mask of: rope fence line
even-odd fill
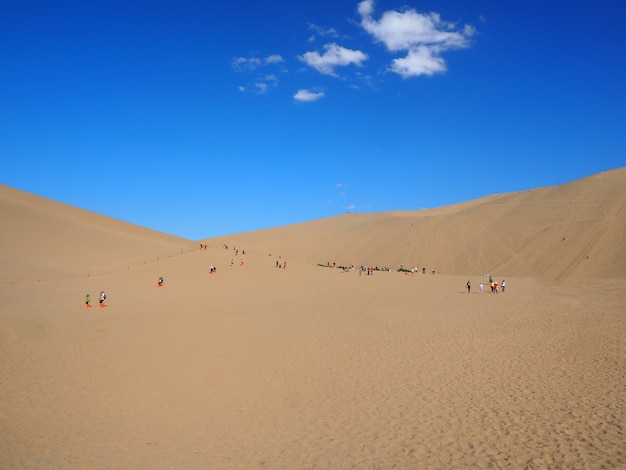
[[[142,262],[130,263],[123,267],[121,266],[103,270],[88,270],[86,274],[82,274],[58,276],[49,274],[26,278],[21,278],[17,277],[13,278],[0,280],[0,285],[29,284],[62,280],[72,280],[83,279],[91,277],[97,277],[129,270],[149,265],[158,263],[165,260],[199,251],[202,251],[197,248],[193,248],[189,249],[181,248],[180,252],[169,253],[165,255],[157,255],[156,259],[144,260]]]

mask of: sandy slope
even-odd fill
[[[227,237],[233,243],[253,247],[259,250],[279,252],[288,257],[314,263],[360,264],[397,267],[401,265],[434,268],[443,273],[464,275],[497,272],[510,276],[531,276],[544,281],[559,282],[569,279],[626,278],[626,171],[624,167],[563,185],[510,194],[496,195],[441,209],[375,214],[351,214],[295,225]]]
[[[350,215],[294,226],[228,237],[229,249],[222,248],[223,240],[209,240],[209,250],[198,252],[195,244],[0,187],[0,210],[12,230],[2,230],[0,296],[0,468],[625,468],[626,284],[623,268],[623,197],[615,180],[625,181],[621,170],[562,186],[488,198],[434,211],[370,215]],[[445,274],[412,276],[394,272],[377,272],[372,276],[315,266],[328,260],[340,263],[412,264],[436,267]],[[504,294],[479,293],[478,286],[487,270],[509,284]],[[107,291],[107,308],[84,308],[83,296]],[[31,252],[31,244],[43,223],[47,241],[57,249]],[[22,281],[7,282],[7,272],[22,274]],[[589,252],[585,267],[572,253]],[[160,274],[167,280],[164,289],[155,287]],[[474,286],[469,296],[464,285],[469,278]],[[279,255],[288,268],[275,268]],[[209,275],[209,265],[217,265],[217,274]],[[86,252],[93,265],[82,265]],[[513,246],[519,256],[505,254]]]
[[[81,276],[121,269],[146,262],[156,261],[157,257],[169,256],[190,250],[195,244],[181,238],[161,233],[56,202],[5,186],[0,185],[0,212],[3,228],[0,232],[0,282],[11,280],[16,282]]]

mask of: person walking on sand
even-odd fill
[[[467,291],[469,295],[470,293],[471,288],[471,284],[470,280],[468,280],[466,286],[467,284]]]
[[[501,286],[501,290],[504,294],[505,290],[506,284],[505,280],[502,280]]]
[[[91,298],[90,294],[86,294],[85,301],[85,307],[87,308],[91,308],[91,303],[90,305],[91,299]]]
[[[99,298],[99,304],[100,308],[104,308],[105,306],[104,302],[106,299],[106,295],[103,290],[102,292],[101,290]]]
[[[158,283],[158,287],[163,287],[164,283],[164,280],[162,276],[160,278],[159,276]]]

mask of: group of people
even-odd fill
[[[420,272],[419,268],[415,267],[412,267],[410,271],[411,274],[415,274]],[[426,274],[426,269],[424,266],[421,270],[422,275],[423,274]],[[403,264],[400,265],[400,270],[402,271],[406,271]],[[436,271],[434,267],[432,270],[432,275],[435,275]]]
[[[239,252],[239,250],[237,247],[233,247],[233,251],[235,252],[235,256],[238,256]],[[230,247],[226,244],[223,244],[223,249],[228,250],[229,248]],[[246,249],[242,250],[242,255],[245,255],[245,250]],[[206,249],[206,244],[205,247]]]
[[[489,281],[492,293],[496,293],[497,294],[499,290],[500,287],[503,293],[505,292],[506,284],[505,280],[502,280],[501,284],[498,284],[498,282],[493,280],[493,276],[489,275]]]
[[[104,291],[101,291],[98,297],[99,305],[100,309],[106,307],[105,301],[107,297]],[[91,296],[90,294],[86,294],[85,299],[85,306],[86,308],[90,308],[92,307],[91,302]],[[164,280],[163,276],[160,276],[157,281],[157,287],[161,289],[164,285]]]
[[[100,308],[104,308],[106,306],[104,302],[106,299],[106,294],[102,290],[99,295],[99,306]],[[91,298],[90,294],[86,294],[85,301],[85,307],[87,308],[91,308]]]
[[[283,260],[281,255],[279,255],[278,258],[275,263],[275,267],[281,269],[286,269],[287,264],[286,261]],[[272,257],[272,253],[270,251],[267,256]]]
[[[104,291],[101,291],[98,297],[99,305],[100,309],[106,307],[105,301],[106,299],[106,295]],[[85,299],[85,307],[90,308],[92,307],[91,303],[92,299],[90,294],[86,294]],[[160,276],[157,281],[157,287],[160,288],[164,287],[164,280],[163,276]],[[217,270],[216,265],[210,265],[210,274],[215,274]],[[208,245],[206,244],[200,244],[200,251],[207,251]],[[239,254],[239,250],[236,248],[232,248],[236,256]],[[241,259],[240,266],[244,266],[244,259]],[[229,249],[228,245],[224,244],[223,247],[225,249]],[[235,260],[231,259],[231,266],[234,266],[234,261]],[[243,250],[241,254],[245,255],[245,250]],[[286,262],[284,262],[284,268],[286,268]]]
[[[493,277],[489,274],[489,281],[492,293],[498,293],[500,288],[504,294],[506,286],[506,282],[504,279],[499,285],[497,281],[493,281]],[[467,289],[467,293],[470,294],[471,290],[471,283],[469,279],[466,284]],[[481,294],[484,290],[484,286],[481,282],[479,286]]]
[[[492,293],[498,293],[500,288],[501,288],[503,293],[505,290],[506,284],[504,280],[503,280],[501,284],[498,284],[498,282],[490,282],[490,285]]]

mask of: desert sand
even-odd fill
[[[198,241],[180,239],[0,185],[0,468],[378,469],[551,468],[626,468],[626,210],[626,168],[609,171],[563,185],[492,196],[439,209],[375,214],[350,214],[288,226]],[[492,294],[486,279],[490,273],[496,281],[506,280],[506,291]],[[373,275],[337,266],[390,267]],[[107,293],[104,309],[98,306],[99,291]],[[84,299],[89,292],[93,306],[86,309]],[[401,265],[418,273],[397,272]]]

